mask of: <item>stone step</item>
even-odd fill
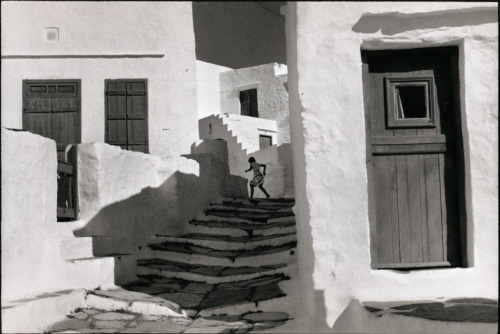
[[[278,284],[289,279],[286,275],[280,274],[275,274],[234,282],[212,284],[177,278],[166,278],[156,275],[142,275],[140,280],[123,287],[128,290],[140,292],[169,301],[179,306],[186,314],[207,316],[221,314],[242,314],[248,312],[262,311],[261,304],[267,300],[284,297],[285,294]]]
[[[227,235],[236,237],[237,236],[265,236],[277,234],[281,234],[296,233],[295,221],[280,222],[272,224],[232,222],[220,221],[213,221],[193,220],[186,227],[185,232],[192,233],[208,234]]]
[[[90,291],[86,298],[86,303],[87,307],[96,308],[102,310],[110,311],[121,310],[147,315],[179,317],[187,317],[187,313],[183,312],[180,306],[174,302],[166,300],[162,298],[155,297],[139,291],[130,291],[123,289],[111,289],[109,290],[96,290]]]
[[[145,259],[156,258],[178,262],[194,264],[205,264],[210,263],[211,265],[232,267],[239,266],[257,266],[270,265],[276,263],[290,263],[295,261],[295,253],[296,241],[282,245],[276,246],[266,246],[258,247],[251,251],[237,250],[223,251],[205,247],[196,246],[187,243],[163,244],[153,244],[142,248],[140,255],[141,259]]]
[[[258,247],[269,246],[277,246],[296,241],[296,233],[289,233],[287,234],[279,234],[263,236],[244,236],[236,237],[213,234],[187,234],[179,236],[165,236],[157,235],[157,237],[154,241],[154,243],[167,243],[171,244],[176,243],[187,243],[196,246],[206,247],[217,250],[253,250]]]
[[[290,207],[283,207],[273,206],[275,207],[263,206],[247,205],[232,203],[224,203],[222,204],[211,204],[208,210],[224,210],[241,212],[260,213],[276,213],[280,212],[293,213],[292,208]]]
[[[295,205],[295,198],[268,198],[270,199],[262,198],[244,199],[240,198],[222,197],[220,200],[221,203],[227,203],[225,202],[252,205],[264,205],[268,206],[272,205],[281,206],[291,206]]]
[[[287,274],[287,264],[275,264],[257,267],[246,266],[242,267],[210,266],[198,264],[190,264],[179,262],[175,262],[156,258],[151,259],[137,261],[137,276],[150,275],[154,275],[169,278],[174,278],[206,283],[211,284],[215,284],[244,281],[267,275],[283,274]]]
[[[243,201],[238,202],[232,201],[224,201],[226,200],[216,203],[211,203],[216,204],[222,205],[239,208],[250,208],[266,210],[272,211],[282,209],[290,209],[294,206],[290,203],[280,204],[282,203],[273,203],[257,202],[253,200]]]
[[[212,216],[230,218],[235,218],[244,220],[249,221],[253,221],[266,222],[270,219],[277,218],[290,217],[294,216],[293,212],[244,212],[236,210],[227,210],[213,209],[209,209],[204,213],[208,216]]]

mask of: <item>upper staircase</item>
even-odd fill
[[[244,199],[222,198],[219,202],[211,204],[202,216],[189,222],[183,235],[157,235],[155,239],[146,246],[142,247],[140,257],[137,263],[137,273],[140,280],[123,287],[129,290],[150,294],[178,304],[189,316],[241,315],[248,312],[275,311],[280,310],[269,310],[269,301],[286,296],[279,284],[292,278],[296,242],[295,219],[292,209],[295,200],[290,198],[270,199]]]

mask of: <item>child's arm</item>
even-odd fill
[[[264,168],[263,173],[263,175],[266,175],[266,165],[264,164],[262,164],[259,166]]]
[[[248,170],[245,170],[245,172],[249,172],[252,168],[251,165]]]

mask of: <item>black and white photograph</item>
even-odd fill
[[[499,255],[498,122],[498,2],[268,1],[1,1],[1,333],[285,333],[498,334]]]

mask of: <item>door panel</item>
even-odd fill
[[[107,125],[107,143],[114,145],[127,145],[127,133],[126,120],[117,120],[111,119],[113,120],[108,120]]]
[[[80,109],[80,80],[23,80],[23,128],[31,132],[38,134],[56,141],[58,160],[65,160],[65,148],[71,144],[76,144],[81,142],[80,133],[81,126]]]
[[[148,153],[148,134],[147,111],[147,79],[119,79],[117,80],[106,80],[106,142],[110,144],[119,146],[123,149]]]
[[[414,268],[458,265],[461,261],[459,235],[460,213],[465,211],[459,207],[457,191],[458,187],[456,136],[456,110],[453,86],[453,66],[458,66],[455,48],[442,48],[389,51],[363,51],[364,68],[363,73],[368,146],[370,205],[372,212],[372,240],[376,268]]]

